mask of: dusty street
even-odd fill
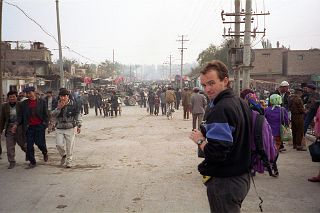
[[[82,133],[76,139],[74,167],[68,170],[59,166],[60,158],[55,147],[54,132],[47,136],[47,143],[49,151],[49,161],[44,163],[41,155],[37,148],[37,168],[26,170],[27,163],[21,150],[16,147],[17,165],[14,169],[8,171],[4,139],[2,143],[4,152],[0,161],[0,211],[5,213],[14,212],[209,212],[206,192],[197,169],[197,164],[201,161],[196,154],[196,146],[188,138],[191,127],[191,121],[182,121],[182,110],[177,111],[173,120],[168,120],[163,116],[149,116],[145,108],[124,106],[122,116],[115,118],[96,117],[91,109],[90,115],[84,117]],[[265,212],[320,212],[320,184],[307,182],[307,178],[317,174],[319,167],[319,163],[312,163],[308,152],[297,152],[287,145],[288,151],[280,156],[279,163],[280,178],[271,178],[267,174],[254,177],[258,192],[264,200],[263,207]],[[243,204],[242,212],[258,212],[259,201],[252,184],[251,190]]]

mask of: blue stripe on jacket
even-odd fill
[[[211,123],[206,125],[207,134],[206,132],[206,138],[216,140],[223,141],[231,143],[233,143],[233,138],[232,134],[235,130],[235,128],[231,126],[227,123]]]

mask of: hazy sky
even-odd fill
[[[184,56],[186,62],[191,63],[196,61],[198,54],[212,43],[218,45],[223,41],[223,27],[229,28],[231,26],[222,24],[221,11],[232,12],[234,8],[234,0],[59,0],[62,44],[67,46],[96,62],[100,62],[106,59],[112,60],[112,50],[115,49],[115,61],[126,64],[161,64],[169,59],[171,53],[174,59],[173,63],[179,63],[181,42],[177,42],[179,35],[186,35],[189,41],[185,43],[186,50]],[[252,0],[253,11],[270,11],[271,15],[264,17],[260,15],[253,25],[258,27],[259,31],[266,27],[266,38],[272,41],[273,48],[279,40],[280,44],[293,49],[299,49],[320,48],[320,32],[319,21],[320,0]],[[42,41],[52,51],[54,61],[58,58],[57,43],[24,15],[19,9],[5,3],[16,4],[51,34],[57,38],[56,13],[56,7],[55,0],[5,0],[3,5],[2,40]],[[66,49],[63,49],[63,56],[79,60],[84,63],[92,63],[88,59],[82,58]],[[261,48],[260,37],[251,42],[254,48]],[[245,10],[245,0],[240,6]]]

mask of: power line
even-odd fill
[[[43,26],[39,24],[36,20],[32,18],[21,8],[19,6],[9,2],[5,1],[3,1],[7,4],[16,8],[22,12],[27,18],[33,22],[47,35],[54,39],[54,41],[58,44],[59,44],[58,40],[50,33],[46,30],[45,30]],[[65,45],[62,47],[65,48],[74,53],[80,56],[85,59],[89,60],[95,63],[99,64],[100,63],[83,55],[76,51]]]
[[[37,21],[32,18],[22,9],[18,6],[16,5],[5,1],[5,3],[12,6],[17,8],[19,10],[29,19],[33,22],[39,27],[40,27],[43,32],[54,39],[56,43],[58,43],[57,39],[51,34],[46,31]]]

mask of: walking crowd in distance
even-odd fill
[[[252,165],[252,120],[253,114],[262,116],[263,120],[270,130],[272,140],[271,148],[274,148],[275,156],[270,162],[270,175],[275,178],[281,177],[277,163],[281,152],[285,152],[289,148],[282,136],[282,126],[292,128],[292,148],[297,151],[307,151],[305,136],[314,130],[316,138],[320,138],[320,96],[316,85],[312,83],[303,83],[300,87],[290,88],[289,82],[283,80],[276,89],[271,93],[266,100],[260,100],[256,92],[251,89],[246,89],[241,92],[240,97],[236,96],[231,88],[228,69],[221,61],[215,60],[206,64],[200,72],[200,80],[203,91],[198,87],[175,88],[171,85],[160,85],[156,87],[144,88],[139,89],[135,95],[140,108],[146,108],[148,115],[156,117],[160,115],[165,116],[177,110],[183,109],[183,121],[189,121],[192,116],[189,138],[197,145],[204,160],[197,166],[207,190],[207,195],[211,212],[240,212],[242,203],[250,189],[251,181],[256,171]],[[55,132],[57,153],[61,156],[59,164],[66,168],[73,168],[73,152],[76,134],[81,133],[82,117],[88,115],[90,108],[94,109],[95,116],[110,117],[114,118],[120,115],[122,102],[116,90],[105,95],[102,90],[78,91],[71,93],[66,88],[61,88],[58,93],[58,97],[54,96],[52,91],[47,91],[46,96],[41,97],[36,91],[34,87],[28,87],[22,92],[9,91],[7,95],[7,102],[1,106],[0,131],[6,138],[7,157],[9,164],[7,169],[12,169],[16,166],[15,155],[15,145],[18,144],[20,148],[25,154],[25,160],[29,162],[27,169],[31,169],[37,166],[34,147],[35,144],[42,153],[43,161],[47,162],[49,158],[46,142],[46,128],[49,132]],[[311,182],[320,182],[320,170],[317,175],[307,180]],[[0,145],[0,159],[3,150]]]

